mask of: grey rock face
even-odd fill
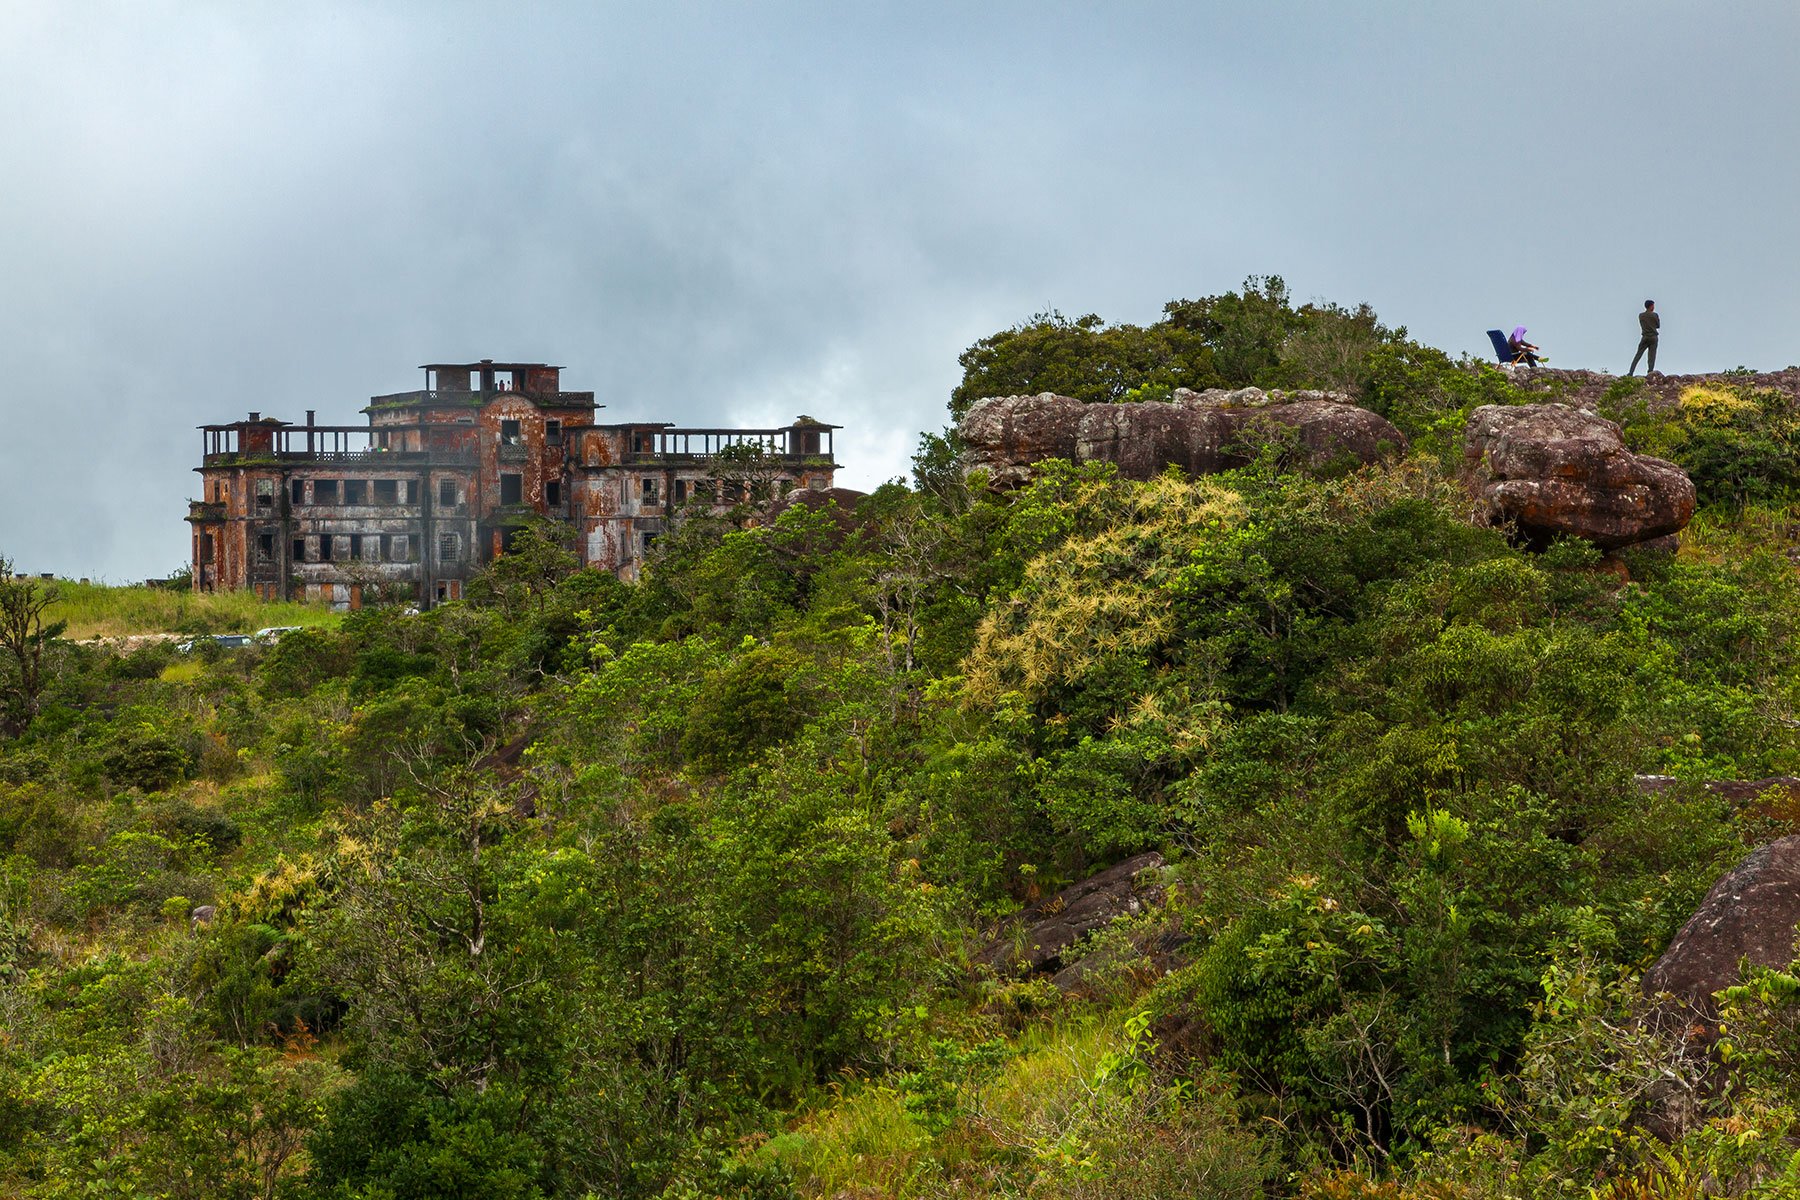
[[[1715,1011],[1712,994],[1739,981],[1741,959],[1765,967],[1786,967],[1795,957],[1796,925],[1800,923],[1800,834],[1760,846],[1718,881],[1641,981],[1648,995],[1668,994],[1693,1012],[1710,1015]]]
[[[981,399],[967,411],[958,429],[966,445],[965,469],[986,469],[993,486],[1013,486],[1029,480],[1033,463],[1049,458],[1116,463],[1123,478],[1148,480],[1172,464],[1192,474],[1214,473],[1247,462],[1245,443],[1259,437],[1292,436],[1308,465],[1319,466],[1343,457],[1363,465],[1404,455],[1406,437],[1384,419],[1331,392],[1280,393],[1248,388],[1233,391],[1177,389],[1168,403],[1090,404],[1050,393]]]
[[[1559,535],[1580,537],[1605,550],[1661,539],[1685,528],[1695,509],[1695,487],[1676,464],[1627,450],[1617,424],[1588,412],[1557,403],[1514,406],[1484,406],[1475,410],[1465,430],[1464,475],[1491,524],[1513,524],[1526,539],[1540,543]]]
[[[1165,865],[1162,856],[1154,852],[1130,858],[1063,890],[1015,916],[996,939],[975,956],[975,961],[1006,975],[1022,976],[1041,971],[1057,972],[1062,966],[1061,955],[1080,939],[1120,917],[1139,912],[1161,901],[1161,887],[1150,879],[1138,879],[1142,873]]]

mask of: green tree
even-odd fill
[[[575,529],[565,522],[536,518],[513,531],[506,550],[471,581],[470,598],[497,602],[504,610],[515,615],[530,607],[541,614],[551,593],[581,567],[574,550],[577,536]]]
[[[57,598],[57,588],[28,577],[16,575],[11,560],[0,556],[0,651],[7,669],[0,673],[0,732],[15,736],[26,730],[40,713],[41,698],[47,685],[45,653],[67,626],[63,621],[45,622],[44,613]]]

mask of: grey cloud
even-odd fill
[[[1728,17],[1675,5],[1512,5],[1501,37],[1494,12],[1427,4],[614,5],[63,3],[17,0],[0,12],[0,277],[0,335],[19,383],[0,392],[0,550],[35,568],[128,579],[167,570],[187,553],[182,513],[200,443],[192,427],[250,410],[350,420],[368,395],[415,385],[417,362],[468,355],[551,359],[622,417],[760,424],[806,411],[844,425],[845,480],[865,487],[905,471],[915,431],[940,427],[959,352],[973,340],[1046,307],[1150,321],[1165,299],[1232,288],[1249,272],[1281,271],[1301,295],[1371,303],[1435,344],[1481,353],[1483,328],[1524,322],[1559,361],[1621,368],[1634,340],[1632,312],[1647,294],[1666,312],[1665,367],[1787,364],[1800,309],[1786,283],[1800,266],[1782,198],[1800,184],[1783,60],[1800,27],[1791,5],[1737,5]]]

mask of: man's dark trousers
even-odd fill
[[[1657,336],[1647,335],[1642,337],[1627,374],[1634,374],[1639,360],[1648,352],[1647,375],[1654,373],[1658,340]]]

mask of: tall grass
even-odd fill
[[[340,617],[322,605],[287,602],[267,602],[246,591],[199,593],[132,586],[116,586],[58,581],[57,599],[46,612],[47,621],[67,621],[68,627],[63,636],[74,640],[158,633],[194,634],[248,632],[271,626],[332,626]]]

